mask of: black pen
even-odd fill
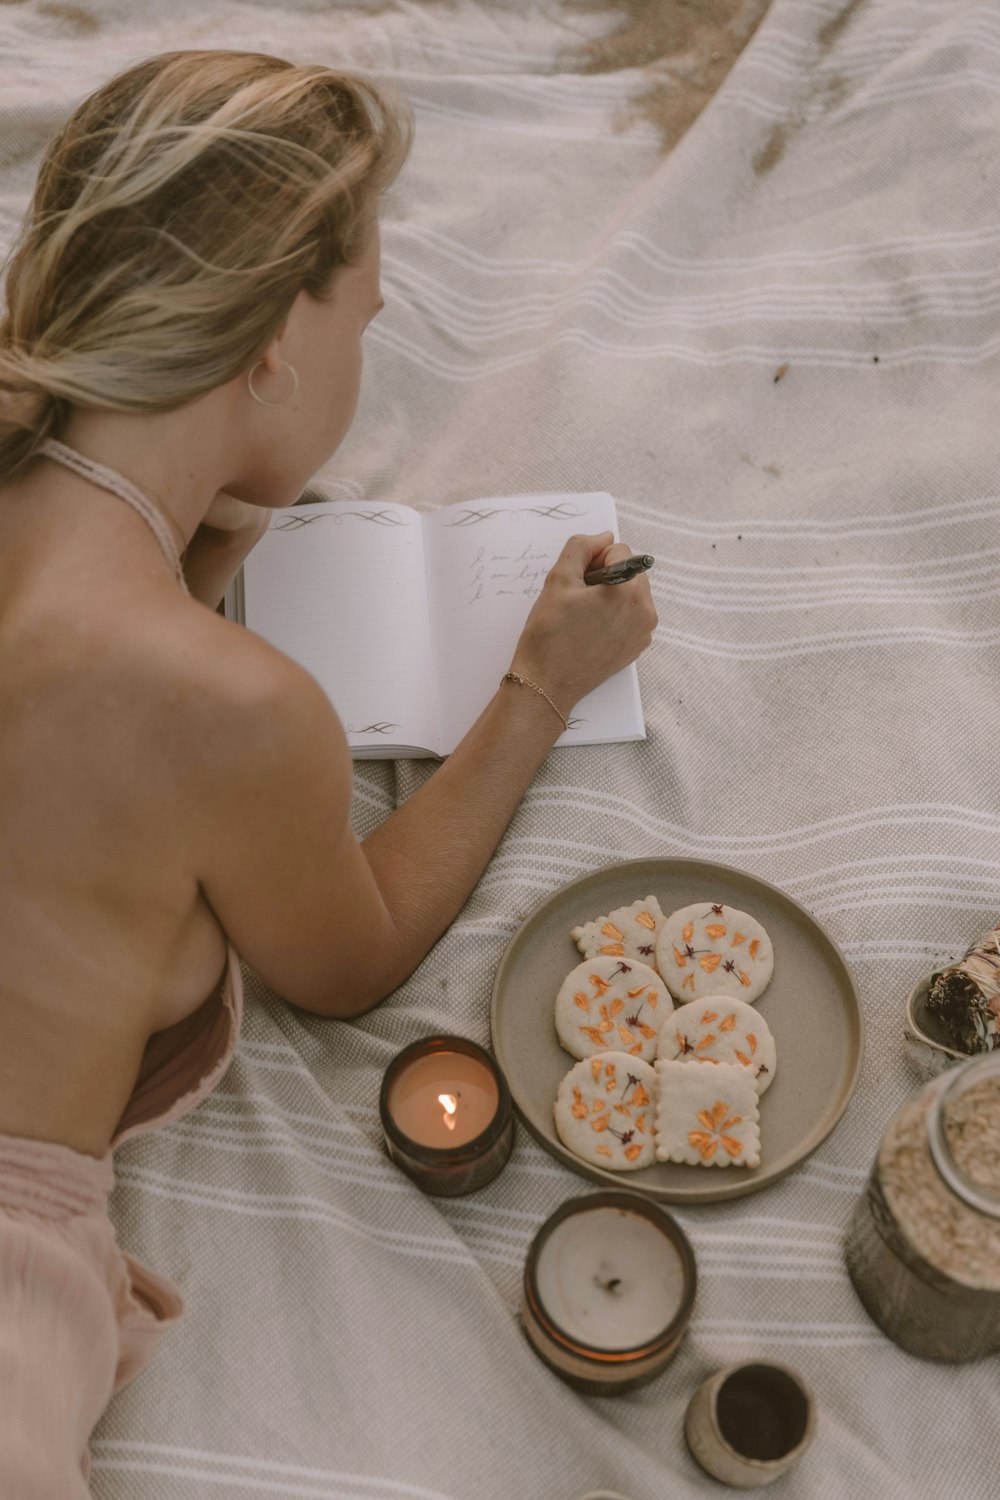
[[[583,580],[586,585],[609,584],[616,584],[628,581],[653,565],[654,559],[650,554],[637,554],[620,560],[608,566],[586,572]]]

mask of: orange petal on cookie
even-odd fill
[[[729,1136],[723,1135],[720,1138],[723,1146],[731,1158],[735,1158],[742,1153],[742,1143]]]
[[[757,951],[760,946],[760,939],[754,939],[750,944],[748,951],[751,959],[755,959],[757,955]]]
[[[638,1023],[638,1029],[643,1037],[647,1039],[655,1039],[657,1033],[655,1029],[643,1023]]]
[[[740,970],[739,973],[739,978],[740,982],[743,986],[748,987],[751,985],[751,981],[748,975],[744,971]]]
[[[697,1119],[705,1126],[707,1130],[711,1130],[715,1129],[716,1121],[713,1114],[707,1110],[701,1110],[697,1112]]]
[[[720,1024],[720,1031],[727,1032],[734,1028],[736,1021],[735,1011],[725,1018]]]
[[[650,1101],[649,1096],[642,1085],[637,1083],[634,1088],[632,1096],[629,1102],[636,1107],[640,1107],[644,1105],[648,1105]]]
[[[715,1034],[710,1032],[700,1041],[696,1045],[695,1051],[700,1051],[713,1043],[716,1039]]]
[[[598,1099],[593,1101],[591,1108],[591,1113],[600,1113],[608,1108],[606,1101],[602,1101]]]
[[[693,936],[694,926],[693,922],[688,922],[682,930],[682,940],[686,943],[690,943]]]
[[[579,1028],[589,1039],[595,1045],[605,1047],[607,1046],[599,1028],[584,1026]]]
[[[717,923],[705,924],[705,931],[709,938],[716,940],[726,935],[727,929],[725,925]]]
[[[579,1087],[573,1086],[574,1102],[571,1110],[575,1118],[583,1118],[587,1116],[588,1110]]]
[[[636,1129],[641,1133],[646,1133],[646,1115],[644,1113],[636,1117],[634,1124]]]
[[[650,1006],[651,1009],[655,1009],[658,1002],[658,997],[656,992],[651,986],[647,992],[647,1002]]]
[[[587,996],[582,992],[577,992],[574,996],[574,1003],[583,1010],[588,1011],[590,1002]]]
[[[613,1159],[613,1151],[607,1146],[602,1144],[595,1147],[597,1154]]]
[[[641,1154],[642,1146],[640,1143],[635,1143],[625,1148],[625,1156],[628,1161],[633,1161]]]
[[[610,1013],[612,1017],[618,1015],[625,1007],[624,1001],[617,997],[612,1003]]]
[[[612,1108],[617,1112],[631,1118],[631,1111],[628,1105],[621,1103],[615,1103]]]
[[[721,961],[721,954],[707,954],[699,957],[698,961],[703,970],[707,973],[711,973],[717,968]]]
[[[751,1053],[751,1055],[754,1055],[757,1049],[757,1040],[755,1035],[751,1033],[747,1033],[747,1039]]]
[[[593,1131],[600,1133],[607,1129],[610,1123],[610,1115],[604,1114],[590,1122]]]
[[[745,1066],[751,1066],[751,1059],[742,1052],[736,1049],[735,1054],[738,1061]]]
[[[595,1082],[599,1080],[602,1065],[599,1059],[593,1059],[591,1063],[591,1070],[593,1078]]]
[[[590,981],[596,988],[598,994],[602,994],[610,987],[608,981],[598,975],[592,974],[589,977]]]
[[[700,1019],[700,1024],[712,1024],[718,1017],[718,1012],[704,1012]]]
[[[731,942],[731,946],[737,946],[744,942],[746,939],[744,934],[738,931],[734,933]]]
[[[728,1107],[723,1101],[717,1101],[714,1105],[711,1112],[714,1126],[718,1128],[727,1115]],[[727,1126],[733,1121],[726,1121]]]
[[[685,989],[690,988],[693,992],[694,988],[694,978],[693,974],[690,974],[682,981],[681,988]]]
[[[599,952],[606,955],[615,956],[623,956],[625,951],[622,943],[613,943],[604,945],[600,948]]]
[[[623,933],[613,924],[609,920],[601,929],[602,934],[606,936],[611,937],[617,940],[623,940]]]
[[[641,994],[642,994],[645,987],[640,985],[638,988],[630,989],[627,992],[629,998],[635,998]]]
[[[655,921],[649,912],[643,911],[636,915],[635,919],[637,923],[651,931],[655,931],[656,926]]]
[[[704,1132],[693,1131],[688,1134],[688,1142],[697,1148],[703,1160],[710,1160],[717,1150],[717,1142],[714,1137]]]
[[[678,967],[686,967],[686,956],[674,945],[672,945],[675,961]]]
[[[619,1036],[626,1049],[631,1048],[635,1043],[635,1038],[633,1033],[625,1026],[619,1023],[617,1028]]]

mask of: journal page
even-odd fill
[[[617,522],[613,497],[603,492],[527,495],[479,500],[424,514],[425,547],[431,627],[440,688],[443,746],[449,754],[491,698],[510,663],[521,629],[550,569],[570,535],[611,530],[617,537]],[[616,675],[572,708],[570,727],[557,742],[562,745],[643,738],[644,730],[635,666]]]
[[[276,511],[268,530],[244,563],[244,611],[246,625],[306,668],[327,692],[344,726],[354,755],[385,758],[401,751],[439,754],[440,726],[425,585],[423,538],[419,514],[404,505],[333,500]]]

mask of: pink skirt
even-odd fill
[[[110,1150],[101,1160],[59,1144],[0,1135],[0,1491],[19,1500],[82,1500],[89,1495],[89,1438],[110,1397],[144,1368],[165,1328],[182,1316],[183,1300],[172,1283],[138,1264],[119,1249],[107,1212],[107,1198],[115,1180]]]

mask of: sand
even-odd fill
[[[559,62],[566,71],[603,72],[639,68],[645,80],[631,99],[629,111],[620,123],[623,129],[639,114],[659,129],[663,155],[673,148],[712,98],[757,29],[771,0],[562,0],[566,14],[591,15],[598,11],[615,12],[619,24],[601,39],[584,41],[565,50]]]

